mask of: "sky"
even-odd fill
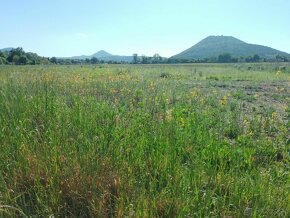
[[[34,52],[47,57],[67,57],[79,55],[90,55],[100,50],[105,50],[110,53],[121,55],[130,55],[134,53],[151,56],[156,53],[166,57],[172,56],[192,46],[209,35],[218,35],[233,36],[248,43],[264,45],[290,53],[290,0],[284,0],[160,0],[48,0],[0,0],[0,18],[1,22],[0,41],[0,48],[11,47],[21,47],[26,51]]]

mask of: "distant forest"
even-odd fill
[[[58,64],[62,65],[77,64],[103,64],[101,63],[115,64],[130,63],[126,62],[108,61],[100,60],[95,57],[83,59],[79,59],[59,58],[54,57],[50,58],[38,56],[36,53],[29,52],[25,52],[21,47],[13,49],[9,51],[0,51],[0,65],[6,65],[4,64],[15,65],[28,65],[51,64]],[[138,54],[133,54],[133,61],[129,64],[163,64],[186,63],[242,63],[265,62],[289,62],[290,60],[289,58],[280,55],[276,55],[275,59],[268,59],[262,58],[257,54],[252,56],[242,57],[237,58],[232,56],[228,53],[223,53],[216,57],[200,59],[182,59],[168,58],[164,58],[156,54],[152,57],[144,56],[138,56]]]

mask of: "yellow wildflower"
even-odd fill
[[[227,96],[226,95],[222,97],[219,102],[221,106],[222,105],[226,105],[227,101]]]
[[[274,111],[271,116],[272,120],[273,121],[276,117],[277,115],[278,114]]]
[[[168,98],[166,98],[166,104],[169,104],[170,103],[170,99]]]
[[[185,126],[185,119],[182,117],[180,117],[179,122],[180,126],[183,127]]]
[[[168,121],[171,121],[172,119],[172,109],[170,109],[166,111],[165,119]]]
[[[191,93],[190,91],[190,95],[193,99],[194,98],[198,95],[196,91],[192,91]]]
[[[249,123],[250,122],[246,119],[244,119],[243,121],[243,125],[244,123],[245,125]]]

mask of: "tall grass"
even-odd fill
[[[199,65],[146,66],[104,65],[99,67],[91,66],[43,66],[35,67],[7,66],[0,69],[0,216],[10,217],[21,216],[116,217],[203,217],[211,216],[226,217],[262,216],[273,217],[286,217],[290,215],[289,132],[289,116],[290,74],[286,71],[277,74],[277,67],[267,64],[259,66],[235,65]]]

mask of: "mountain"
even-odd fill
[[[270,59],[275,58],[276,55],[280,55],[290,57],[290,54],[281,51],[265,46],[247,43],[231,36],[209,36],[196,44],[190,48],[178,54],[173,56],[172,58],[177,59],[200,59],[216,57],[221,54],[225,53],[229,53],[233,57],[239,57],[244,56],[242,57],[252,56],[256,54],[263,58]]]
[[[8,48],[4,48],[0,49],[1,52],[9,52],[13,49],[15,48],[9,47]]]
[[[91,59],[93,57],[95,57],[100,60],[107,61],[124,62],[132,62],[133,58],[133,56],[129,56],[115,55],[109,53],[103,50],[101,50],[96,53],[86,56],[88,55],[77,56],[66,58],[67,59],[81,59],[79,60],[88,59],[86,58]]]
[[[110,57],[115,56],[109,53],[104,50],[101,50],[99,51],[91,56],[94,56],[92,57],[101,58]]]

